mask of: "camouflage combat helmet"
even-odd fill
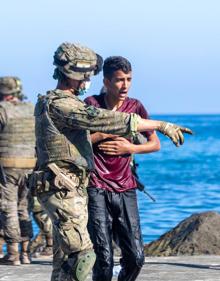
[[[98,74],[101,70],[103,61],[101,56],[100,56],[90,49],[77,43],[62,43],[55,52],[54,57],[54,64],[57,68],[55,69],[54,78],[58,79],[60,71],[64,76],[72,79],[79,80],[83,80],[90,77],[90,76]]]
[[[0,95],[15,95],[22,92],[22,88],[21,80],[20,79],[16,77],[7,76],[5,77],[0,77]]]

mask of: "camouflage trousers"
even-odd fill
[[[6,180],[6,184],[0,184],[1,194],[0,208],[1,212],[1,221],[2,233],[6,242],[9,243],[18,243],[24,241],[30,240],[33,235],[32,224],[29,216],[28,207],[28,190],[25,183],[25,173],[28,171],[25,169],[10,169],[5,169]]]
[[[48,238],[52,238],[52,223],[48,215],[44,209],[42,207],[38,199],[37,200],[37,196],[30,196],[29,199],[29,209],[33,216],[35,221],[39,228],[42,235],[46,236]]]
[[[76,188],[71,191],[65,189],[59,190],[54,185],[53,180],[48,183],[50,184],[49,191],[45,192],[41,192],[37,194],[39,200],[48,214],[51,219],[53,226],[53,250],[54,254],[53,259],[53,271],[51,281],[58,280],[58,276],[62,266],[63,262],[67,259],[70,254],[76,253],[82,251],[91,249],[93,246],[91,242],[87,228],[88,216],[88,211],[87,206],[88,200],[87,193],[80,188]]]

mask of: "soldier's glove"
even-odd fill
[[[158,127],[158,131],[165,135],[169,137],[176,146],[182,145],[184,142],[184,138],[183,133],[191,134],[192,136],[193,132],[188,128],[182,127],[172,123],[165,122],[161,122],[161,124],[159,128]]]

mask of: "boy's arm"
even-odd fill
[[[146,142],[141,144],[136,144],[132,143],[128,140],[125,138],[121,137],[117,137],[113,140],[108,140],[110,141],[103,142],[98,145],[99,149],[103,151],[105,154],[112,155],[118,155],[131,154],[148,153],[158,151],[160,148],[160,142],[155,132],[152,133],[146,138]]]

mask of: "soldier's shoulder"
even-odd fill
[[[47,94],[38,94],[37,99],[37,101],[35,105],[34,111],[34,115],[36,116],[40,114],[41,114],[44,108],[48,98],[47,99]]]
[[[73,98],[73,95],[70,93],[66,91],[59,89],[54,89],[56,90],[52,90],[47,92],[47,96],[48,96],[53,99],[66,99]]]
[[[12,110],[18,114],[19,116],[22,115],[24,116],[33,115],[34,111],[34,104],[32,102],[28,101],[20,101],[14,104],[14,108]]]
[[[1,108],[8,107],[6,106],[10,103],[5,101],[0,101],[0,106]]]
[[[48,91],[44,97],[43,96],[43,100],[48,102],[49,105],[54,106],[59,106],[71,104],[76,103],[81,103],[81,101],[77,98],[72,95],[67,93],[67,92],[57,89],[49,91]]]
[[[77,108],[78,110],[83,109],[84,105],[84,102],[83,102],[77,97],[67,92],[57,89],[46,92],[46,95],[43,95],[38,97],[38,101],[35,107],[35,110],[36,114],[41,114],[43,110],[49,110],[50,112],[57,111],[65,113],[68,113]]]
[[[23,101],[19,104],[16,104],[21,106],[24,107],[34,108],[34,104],[32,102],[28,101]]]
[[[70,93],[65,92],[60,90],[56,90],[55,93],[55,94],[52,99],[53,99],[53,104],[55,107],[62,108],[83,108],[85,104],[85,103],[76,96]]]
[[[51,90],[47,91],[47,92],[43,94],[39,93],[37,96],[37,101],[35,107],[41,106],[41,105],[46,103],[48,102],[52,102],[53,100],[53,99],[57,98],[57,96],[53,90]]]
[[[41,94],[43,93],[38,93],[37,98],[37,102],[41,102],[46,98],[47,94],[48,93]]]
[[[2,113],[4,113],[2,112],[7,113],[7,111],[12,109],[13,111],[13,109],[15,106],[15,105],[8,101],[1,101],[0,104],[0,112]]]

